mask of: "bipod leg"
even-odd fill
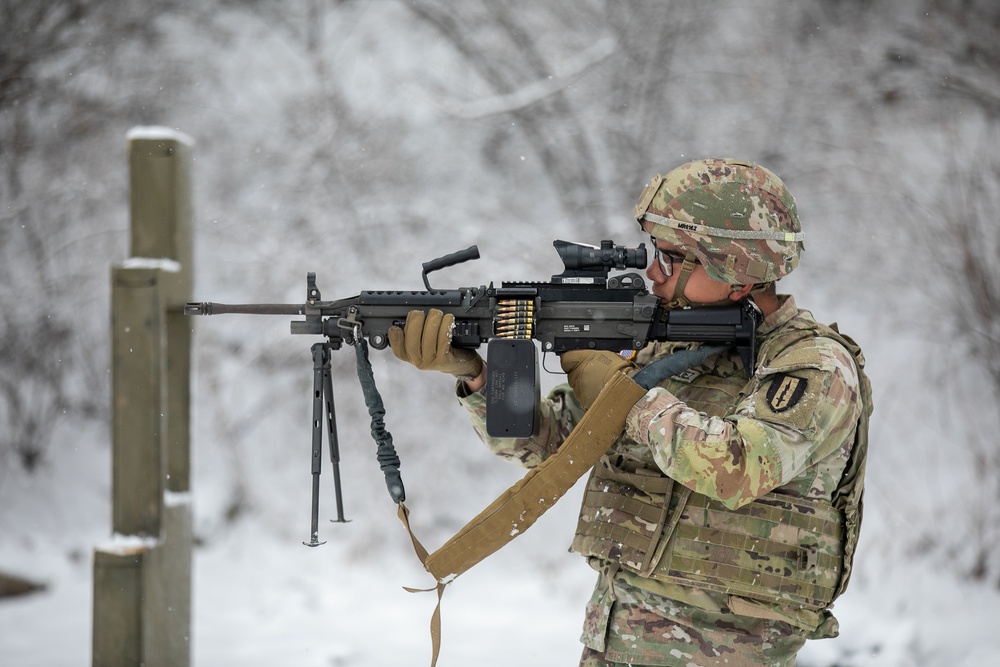
[[[325,543],[318,540],[319,507],[319,493],[322,456],[322,441],[323,429],[325,377],[329,379],[330,367],[330,351],[327,343],[316,343],[311,348],[313,359],[314,380],[313,389],[312,441],[311,454],[312,492],[311,519],[311,536],[309,542],[303,542],[305,546],[315,547]]]
[[[343,523],[349,522],[344,516],[340,471],[340,457],[338,436],[337,431],[331,368],[329,357],[329,346],[327,346],[327,360],[324,367],[323,382],[323,393],[325,401],[325,407],[327,422],[327,427],[330,449],[330,455],[334,484],[336,508],[337,517],[330,522]]]

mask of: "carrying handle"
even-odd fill
[[[432,291],[428,279],[428,274],[434,271],[468,261],[480,258],[478,246],[473,245],[466,249],[455,252],[422,264],[423,271],[422,278],[427,291]]]

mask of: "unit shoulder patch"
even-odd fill
[[[796,406],[802,398],[808,388],[808,381],[804,378],[778,372],[771,380],[766,395],[768,405],[773,412],[780,413],[788,410]]]

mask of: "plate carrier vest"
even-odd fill
[[[822,337],[833,339],[849,351],[857,366],[862,409],[848,462],[832,500],[795,497],[775,490],[734,511],[675,482],[660,471],[646,468],[621,469],[606,455],[595,466],[588,481],[571,550],[613,562],[642,577],[739,596],[759,602],[817,610],[827,608],[847,587],[861,523],[864,470],[868,440],[868,423],[871,410],[871,386],[863,371],[864,358],[858,345],[835,328],[810,321],[808,328],[802,328],[800,318],[794,328],[774,332],[761,348],[757,363],[766,364],[797,345]]]

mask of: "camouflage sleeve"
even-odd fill
[[[545,399],[539,402],[538,413],[535,420],[539,426],[537,435],[522,439],[490,437],[486,431],[486,399],[481,391],[465,396],[459,391],[459,401],[469,412],[473,426],[480,438],[495,455],[527,468],[535,467],[556,451],[582,416],[584,412],[568,384],[556,386]]]
[[[734,510],[802,475],[809,467],[811,475],[804,493],[831,495],[846,464],[860,412],[859,381],[853,359],[843,347],[830,339],[820,338],[792,348],[768,365],[757,370],[746,397],[736,405],[733,414],[714,418],[688,407],[681,399],[660,387],[652,388],[628,415],[627,433],[641,445],[649,447],[658,466],[667,475],[695,491],[718,500]]]

